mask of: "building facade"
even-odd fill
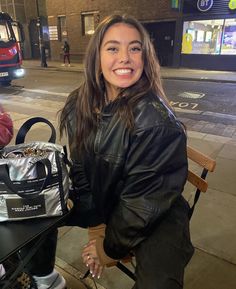
[[[183,39],[181,53],[181,66],[196,68],[224,70],[236,70],[236,0],[185,0],[183,6],[183,29],[179,32],[183,34]]]
[[[181,38],[177,44],[177,39],[175,39],[176,29],[180,20],[180,13],[178,9],[172,9],[172,2],[179,2],[168,0],[151,1],[141,0],[137,1],[133,0],[115,0],[111,1],[103,0],[89,0],[85,1],[63,0],[47,0],[46,5],[48,17],[48,30],[50,42],[51,58],[57,60],[62,59],[62,46],[65,39],[71,46],[71,55],[72,61],[82,61],[87,45],[92,34],[101,19],[112,13],[122,14],[126,13],[132,15],[141,21],[149,31],[162,65],[173,65],[176,61],[175,52],[180,44]]]
[[[221,70],[236,70],[235,60],[236,54],[236,0],[138,0],[115,0],[111,1],[105,0],[89,0],[85,1],[63,0],[0,0],[0,10],[7,12],[15,19],[21,22],[24,28],[26,41],[23,45],[24,58],[40,58],[40,42],[46,48],[47,56],[53,60],[62,60],[62,47],[65,40],[70,43],[72,62],[82,62],[86,48],[90,38],[99,22],[106,16],[112,13],[132,15],[141,21],[148,31],[150,35],[160,62],[162,66],[195,68]]]

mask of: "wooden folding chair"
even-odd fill
[[[208,184],[206,180],[206,175],[207,177],[208,172],[213,172],[215,168],[216,164],[216,161],[199,151],[189,146],[187,147],[187,151],[188,159],[189,159],[199,166],[200,166],[201,170],[202,170],[200,176],[194,172],[189,168],[188,173],[188,177],[187,181],[193,185],[196,189],[195,195],[194,197],[194,201],[189,212],[189,218],[191,219],[194,209],[198,200],[200,196],[201,192],[206,192],[208,188]]]

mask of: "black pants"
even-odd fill
[[[44,242],[36,253],[28,264],[27,263],[26,270],[29,271],[32,275],[41,276],[45,276],[51,273],[54,270],[56,252],[57,240],[58,231],[57,229],[48,234],[46,241]],[[35,241],[24,247],[20,252],[20,256],[23,258],[29,251],[34,245],[36,241]]]
[[[193,254],[194,250],[190,240],[189,229],[188,209],[183,202],[176,205],[176,211],[175,209],[158,224],[150,236],[139,245],[134,251],[136,259],[136,282],[133,289],[179,289],[183,288],[184,269],[191,258]]]
[[[64,54],[64,58],[63,59],[65,65],[67,59],[69,65],[70,63],[70,54],[66,53],[68,54]]]

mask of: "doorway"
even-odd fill
[[[161,66],[171,66],[173,65],[174,43],[175,35],[176,23],[175,21],[172,21],[168,22],[163,22],[143,23],[143,24],[146,29],[149,33],[154,45],[156,53],[158,57]]]
[[[29,32],[31,47],[32,58],[35,59],[39,59],[40,57],[39,37],[39,30],[37,25],[37,21],[38,20],[34,19],[30,21],[29,28]]]

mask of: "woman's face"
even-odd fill
[[[135,83],[139,80],[142,74],[144,65],[143,61],[142,52],[142,45],[140,33],[137,29],[130,25],[122,23],[117,23],[110,27],[106,32],[102,41],[100,49],[101,69],[104,77],[106,88],[107,96],[109,100],[115,99],[119,91],[119,88],[125,88],[129,87]]]

